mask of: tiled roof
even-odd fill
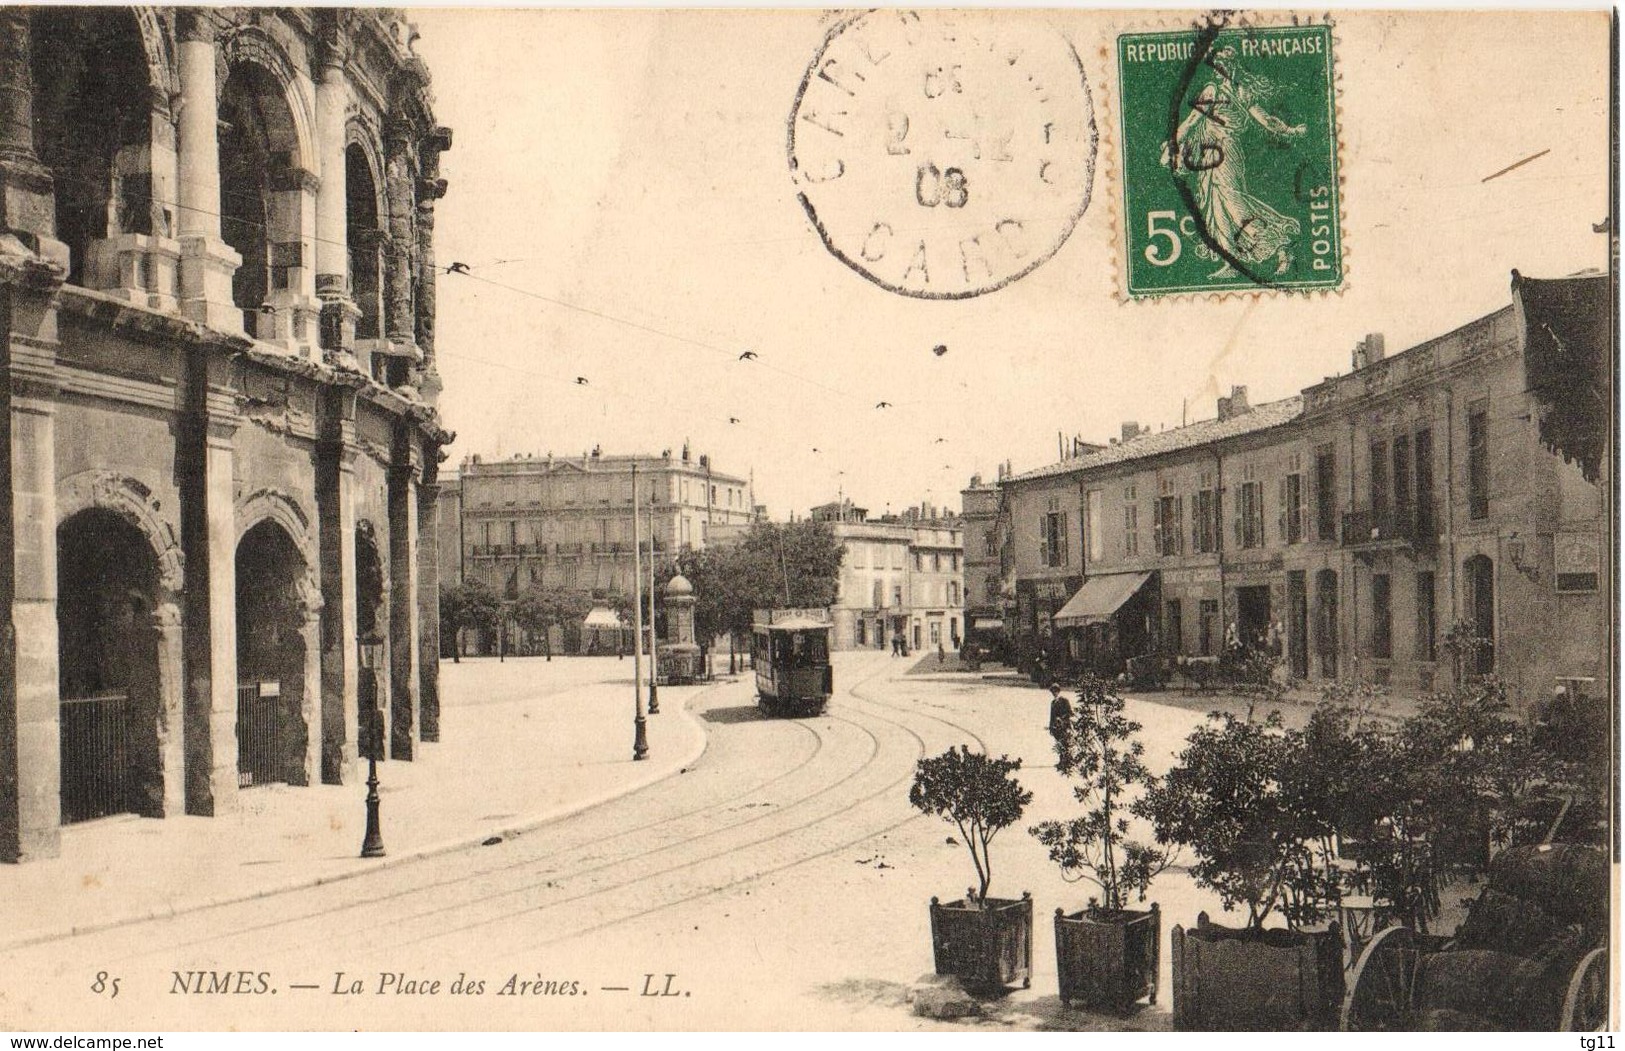
[[[1303,407],[1302,396],[1295,396],[1254,406],[1248,411],[1224,420],[1207,420],[1168,430],[1142,435],[1100,450],[1014,475],[1005,482],[1032,480],[1082,471],[1108,465],[1152,457],[1239,436],[1287,423],[1301,414]]]

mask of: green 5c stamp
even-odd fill
[[[1343,264],[1331,26],[1311,24],[1273,27],[1200,28],[1119,36],[1117,45],[1126,290],[1134,298],[1186,293],[1335,289],[1343,284]]]

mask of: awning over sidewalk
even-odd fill
[[[584,621],[584,627],[590,629],[618,629],[624,627],[622,620],[612,609],[600,606],[593,609],[588,613]]]
[[[1149,571],[1098,576],[1088,579],[1054,617],[1054,625],[1059,628],[1081,627],[1090,623],[1107,621],[1124,604],[1137,593],[1150,577]]]

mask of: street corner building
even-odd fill
[[[1380,333],[1358,341],[1349,370],[1280,400],[1251,404],[1245,386],[1218,400],[1216,418],[1155,432],[1130,422],[1104,446],[1076,441],[1059,462],[1020,473],[1002,467],[994,485],[975,480],[967,492],[966,612],[1004,623],[1022,670],[1038,676],[1087,670],[1149,684],[1235,651],[1267,652],[1308,685],[1359,680],[1412,696],[1448,688],[1457,675],[1495,675],[1525,711],[1563,690],[1606,701],[1611,693],[1612,508],[1610,279],[1598,273],[1535,281],[1513,272],[1509,305],[1399,353],[1388,353]]]
[[[827,523],[844,551],[835,602],[831,607],[832,649],[883,649],[898,641],[910,651],[958,649],[963,641],[964,598],[961,584],[964,526],[958,515],[925,502],[902,511],[874,516],[845,497],[810,509],[811,520]]]
[[[435,492],[441,449],[451,438],[436,417],[434,207],[446,188],[437,168],[451,135],[433,120],[428,71],[414,52],[414,28],[389,10],[0,7],[0,324],[4,330],[8,450],[0,458],[0,591],[13,627],[0,648],[0,858],[18,861],[57,853],[61,825],[116,813],[221,815],[257,784],[343,782],[354,777],[359,743],[382,739],[385,756],[404,759],[438,735]]]

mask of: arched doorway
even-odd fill
[[[358,721],[357,732],[358,752],[361,758],[386,759],[386,752],[383,747],[385,722],[380,689],[383,656],[387,639],[383,565],[379,554],[374,528],[369,521],[358,522],[355,539],[358,666]]]
[[[92,244],[124,233],[168,235],[169,217],[154,199],[151,170],[153,102],[141,33],[131,10],[112,7],[43,7],[33,12],[33,84],[35,148],[43,164],[53,171],[56,237],[70,247],[69,283],[90,286]]]
[[[61,775],[61,819],[66,824],[129,811],[159,817],[163,811],[163,781],[158,729],[162,716],[156,615],[159,573],[154,551],[138,529],[111,511],[94,508],[77,513],[59,526],[57,558]]]
[[[292,114],[277,79],[258,65],[243,62],[232,69],[219,98],[220,121],[221,236],[243,259],[233,276],[233,302],[243,310],[245,331],[256,339],[277,339],[276,312],[270,305],[273,293],[296,291],[294,274],[301,264],[299,224],[302,183],[294,174],[300,151]]]
[[[1494,672],[1495,665],[1495,602],[1494,567],[1491,558],[1481,554],[1467,559],[1464,564],[1467,618],[1473,626],[1477,641],[1465,664],[1473,675],[1488,675]]]
[[[306,679],[306,628],[309,615],[299,585],[307,570],[302,554],[282,526],[268,518],[249,529],[239,542],[236,555],[236,589],[238,704],[237,724],[239,783],[244,787],[274,782],[304,782],[303,763],[308,731],[302,714]]]

